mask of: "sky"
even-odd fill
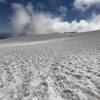
[[[61,32],[59,33],[68,32],[72,32],[74,31],[79,32],[95,30],[99,30],[100,28],[100,0],[0,0],[0,33],[12,33],[13,35],[28,34],[46,34],[56,32]]]

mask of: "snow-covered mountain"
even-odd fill
[[[25,36],[17,37],[1,40],[0,41],[0,100],[100,100],[100,31],[96,31],[92,32],[67,34],[53,34],[45,35]]]

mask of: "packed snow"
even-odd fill
[[[93,41],[92,37],[88,38],[82,36],[81,38],[77,39],[62,39],[57,41],[41,43],[30,44],[13,46],[4,46],[0,47],[0,100],[100,100],[100,50],[99,39],[94,39]]]

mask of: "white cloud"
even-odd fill
[[[74,5],[76,8],[81,10],[84,11],[93,5],[99,5],[100,7],[100,0],[75,0],[74,3]]]
[[[15,35],[18,35],[24,32],[24,31],[29,34],[42,34],[46,33],[61,32],[61,33],[67,31],[65,32],[70,32],[74,31],[79,32],[87,31],[96,30],[100,29],[100,15],[92,14],[94,15],[90,18],[86,20],[82,20],[78,21],[74,20],[72,22],[64,21],[63,21],[62,17],[55,17],[49,13],[40,12],[38,11],[34,11],[32,7],[33,7],[31,3],[29,3],[26,7],[20,4],[13,4],[13,6],[14,12],[12,18],[11,16],[12,26],[12,30],[14,34],[15,32]]]
[[[33,17],[32,15],[32,21],[31,19],[32,23],[30,25],[29,33],[42,34],[47,33],[51,33],[56,31],[53,27],[54,23],[61,21],[60,20],[60,18],[52,18],[52,16],[48,14],[40,13],[34,13]]]
[[[59,6],[61,7],[57,8],[59,12],[60,12],[62,17],[67,15],[68,10],[67,7],[63,6]]]
[[[32,5],[30,2],[25,8],[23,5],[19,4],[13,4],[14,13],[13,14],[11,18],[12,28],[12,32],[16,34],[13,35],[18,35],[24,32],[25,31],[29,34],[36,34],[51,33],[56,31],[55,29],[54,31],[53,25],[54,23],[60,21],[60,18],[54,18],[51,14],[47,13],[39,12],[36,11],[36,12],[32,9]]]
[[[85,20],[80,20],[79,22],[75,20],[74,20],[71,22],[66,21],[64,22],[58,22],[54,24],[54,28],[60,32],[65,32],[63,31],[71,32],[75,31],[76,32],[80,32],[89,31],[96,30],[100,29],[100,20],[99,22],[100,18],[100,15],[96,16],[95,14],[92,18]]]
[[[13,4],[13,8],[14,12],[12,18],[11,16],[12,25],[12,29],[13,33],[16,33],[16,35],[22,33],[22,31],[25,27],[27,25],[30,23],[30,17],[28,13],[26,8],[24,8],[24,6],[20,4]]]

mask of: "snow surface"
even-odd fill
[[[67,39],[60,39],[56,41],[39,43],[32,43],[24,45],[11,46],[6,44],[5,46],[0,45],[0,100],[100,100],[100,41],[99,39],[100,35],[89,35],[85,36],[80,36],[79,38]]]

